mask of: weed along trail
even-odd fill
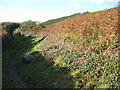
[[[12,80],[15,87],[18,88],[28,88],[25,83],[21,80],[21,78],[18,73],[16,65],[16,61],[18,60],[18,57],[20,54],[21,53],[25,50],[23,49],[27,49],[27,45],[25,45],[22,50],[21,48],[16,54],[11,61],[9,68],[9,72],[11,79]],[[38,42],[39,43],[45,39],[47,37],[44,37],[35,43],[34,42],[35,46]]]

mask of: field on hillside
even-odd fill
[[[22,40],[26,40],[27,49],[26,47],[23,52],[21,52],[17,60],[16,66],[19,74],[21,78],[29,88],[120,88],[120,81],[119,74],[120,76],[119,68],[120,70],[119,62],[120,58],[119,57],[120,50],[119,35],[120,24],[118,20],[120,16],[118,12],[118,9],[120,9],[120,7],[116,7],[111,9],[100,11],[93,13],[89,13],[85,15],[67,18],[66,20],[55,23],[52,25],[48,26],[44,26],[44,24],[37,25],[33,22],[26,22],[21,24],[21,26],[14,30],[13,34],[16,35],[16,34],[21,37],[21,34],[24,39],[20,39],[20,43]],[[26,55],[28,55],[36,51],[40,52],[39,53],[35,55],[35,57],[31,62],[26,64],[21,62],[22,57]],[[31,37],[36,37],[34,38],[29,39],[25,39],[25,38],[30,36]],[[21,44],[21,49],[23,46],[23,44]],[[5,71],[6,69],[4,65]],[[8,62],[10,62],[9,59]],[[7,32],[2,32],[5,33]]]

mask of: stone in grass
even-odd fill
[[[23,57],[22,60],[24,63],[28,63],[36,56],[32,55],[27,55]]]
[[[32,53],[23,57],[22,60],[24,63],[28,63],[33,59],[36,57],[34,56],[40,52],[38,51],[36,51]]]

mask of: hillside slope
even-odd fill
[[[69,19],[59,23],[57,23],[44,29],[43,30],[44,33],[48,34],[49,37],[51,33],[53,35],[50,37],[53,37],[56,43],[55,38],[57,39],[58,38],[64,40],[62,41],[73,42],[75,44],[80,45],[84,47],[90,45],[88,46],[104,42],[116,42],[114,41],[118,40],[118,8],[114,8],[110,9],[97,12],[92,14],[88,14],[86,15],[73,18],[69,18]],[[74,40],[75,39],[77,40]]]
[[[90,12],[85,12],[83,13],[78,13],[68,16],[60,17],[62,18],[53,19],[43,22],[44,25],[49,26],[47,25],[52,25],[52,24],[66,20],[68,18],[77,17],[78,16],[82,16],[88,14]]]
[[[42,38],[43,36],[47,36],[46,37],[43,41],[39,43],[33,48],[29,51],[26,51],[25,55],[29,54],[35,51],[40,51],[39,55],[36,55],[36,58],[27,65],[25,64],[20,63],[20,60],[17,61],[17,65],[19,73],[21,76],[23,80],[27,85],[28,87],[35,88],[46,88],[44,87],[53,88],[119,88],[120,86],[120,81],[119,74],[120,76],[119,67],[119,49],[120,44],[118,40],[118,34],[119,36],[118,29],[119,25],[118,24],[118,9],[120,8],[116,7],[118,8],[114,8],[93,13],[82,16],[74,17],[47,27],[42,30],[40,30],[38,34],[35,36],[38,38]],[[38,40],[34,39],[32,39],[36,41]]]

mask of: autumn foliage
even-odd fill
[[[91,13],[83,16],[73,17],[75,18],[69,18],[64,21],[57,23],[53,25],[49,26],[42,31],[47,34],[53,34],[66,32],[65,33],[64,35],[69,36],[73,35],[77,36],[80,40],[83,39],[85,40],[85,39],[89,39],[100,38],[95,42],[98,43],[103,42],[107,40],[112,41],[110,42],[117,40],[118,36],[118,11],[119,7],[110,9],[107,10],[99,11],[95,13]],[[84,41],[86,42],[88,40]]]

